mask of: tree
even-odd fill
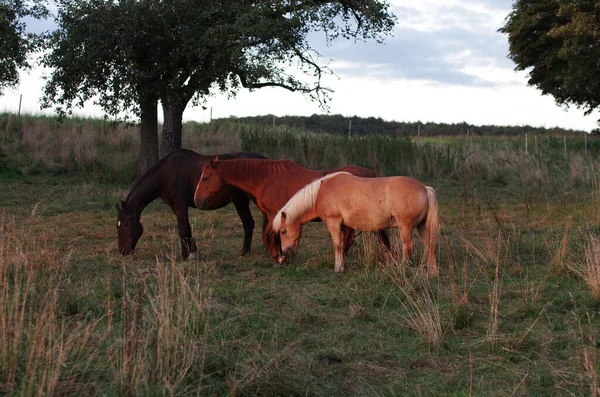
[[[213,93],[219,91],[234,95],[243,87],[251,90],[266,87],[278,87],[306,94],[326,106],[329,89],[321,85],[321,76],[331,71],[317,63],[320,55],[308,43],[308,34],[319,30],[329,42],[338,38],[382,40],[383,35],[390,33],[395,21],[387,2],[372,0],[341,0],[269,1],[235,0],[225,1],[203,0],[139,1],[59,0],[59,30],[51,44],[52,52],[45,60],[46,66],[55,68],[46,86],[46,103],[69,107],[74,103],[95,96],[100,97],[99,103],[107,110],[139,109],[140,96],[158,98],[162,104],[164,119],[161,147],[161,157],[181,145],[182,114],[188,103],[201,104]],[[299,74],[289,68],[296,64]],[[72,31],[83,32],[74,35]]]
[[[516,0],[513,5],[513,10],[508,16],[505,26],[499,31],[508,34],[509,46],[509,56],[516,64],[516,70],[529,72],[528,84],[539,88],[543,94],[553,95],[557,104],[565,106],[572,105],[584,109],[587,115],[600,107],[600,81],[596,78],[600,72],[600,3],[594,0]]]
[[[17,0],[0,0],[0,96],[4,88],[15,87],[19,84],[19,69],[25,69],[31,67],[27,56],[38,47],[40,42],[40,36],[26,32],[26,26],[23,20],[24,17],[43,18],[47,15],[47,10],[44,6],[43,2],[38,1],[30,6],[23,1]]]

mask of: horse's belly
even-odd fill
[[[363,231],[377,231],[394,225],[393,217],[386,211],[382,211],[374,209],[368,209],[364,211],[358,211],[344,214],[343,218],[343,222],[346,226]]]

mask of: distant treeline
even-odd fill
[[[498,126],[494,125],[474,126],[463,122],[455,124],[387,121],[376,117],[363,118],[354,116],[350,118],[340,115],[317,115],[308,116],[287,116],[279,117],[271,115],[244,117],[233,117],[219,120],[235,121],[247,124],[263,126],[284,125],[315,132],[324,132],[334,134],[342,134],[365,135],[417,136],[418,132],[422,136],[453,136],[466,135],[468,130],[470,134],[481,135],[499,135],[512,136],[526,134],[555,135],[581,133],[585,131],[568,130],[560,128],[550,128],[523,126]]]

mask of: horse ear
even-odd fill
[[[281,214],[281,218],[282,222],[285,222],[287,218],[287,216],[285,212],[282,212]]]
[[[206,165],[210,168],[212,168],[213,164],[217,159],[217,156],[214,156],[210,158],[208,164]]]
[[[115,206],[116,209],[119,213],[121,210],[121,208],[120,208],[118,203],[116,203]]]

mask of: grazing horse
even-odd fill
[[[152,167],[138,179],[125,200],[121,202],[121,206],[116,205],[118,216],[117,221],[118,243],[119,251],[125,256],[133,253],[137,243],[143,232],[143,228],[140,222],[140,217],[143,210],[150,202],[160,197],[163,202],[170,206],[177,218],[181,252],[182,259],[197,257],[197,248],[192,236],[188,215],[188,207],[195,207],[194,200],[194,192],[200,178],[202,168],[209,160],[211,156],[204,156],[190,150],[180,149],[169,154]],[[247,193],[231,185],[224,185],[202,206],[202,210],[214,210],[233,203],[242,222],[245,235],[241,254],[245,255],[250,251],[253,230],[255,224],[249,208],[250,199]],[[221,154],[220,157],[229,159],[238,158],[266,158],[254,153]]]
[[[438,205],[434,189],[412,178],[400,176],[375,178],[361,178],[345,172],[341,172],[322,177],[297,192],[277,214],[272,223],[273,230],[280,235],[282,255],[281,261],[296,252],[302,232],[302,226],[307,222],[317,217],[326,223],[332,238],[335,254],[335,272],[344,271],[343,255],[343,226],[364,231],[377,231],[391,226],[399,228],[403,249],[402,266],[406,264],[413,250],[412,229],[418,229],[428,254],[428,270],[430,276],[436,276],[438,272],[436,257],[436,246],[439,226]]]
[[[216,157],[208,162],[202,169],[202,174],[194,195],[194,202],[200,208],[218,192],[225,183],[235,186],[245,191],[255,198],[257,206],[269,222],[263,231],[262,241],[275,261],[280,263],[280,252],[276,234],[271,230],[271,222],[279,210],[297,191],[311,182],[323,176],[334,172],[345,171],[352,174],[368,178],[377,176],[372,170],[355,166],[348,166],[336,169],[326,170],[314,170],[305,168],[290,160],[238,159],[221,161]],[[344,229],[345,238],[343,247],[347,250],[353,242],[354,230]],[[389,248],[389,241],[385,231],[381,231],[378,236],[381,243]]]

